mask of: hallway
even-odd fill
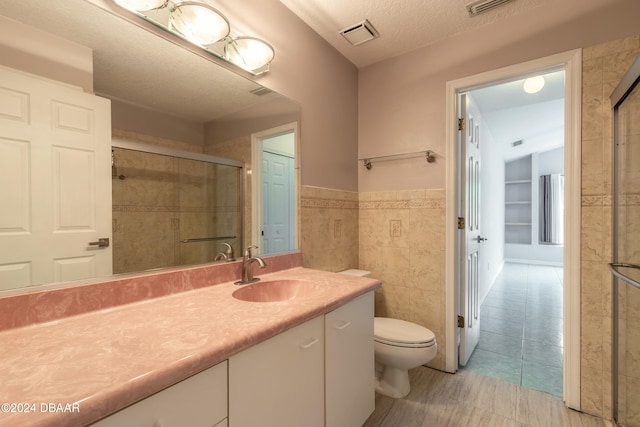
[[[481,307],[481,326],[480,341],[469,361],[463,369],[503,380],[523,387],[542,391],[562,398],[563,382],[563,269],[559,267],[506,263]]]

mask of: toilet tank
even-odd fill
[[[355,269],[347,269],[349,270],[344,270],[339,272],[339,274],[343,274],[361,277],[371,277],[371,273],[370,271]]]

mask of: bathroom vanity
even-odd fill
[[[373,290],[382,285],[378,280],[352,277],[298,267],[259,276],[264,284],[297,281],[313,285],[287,300],[265,302],[245,301],[232,296],[239,286],[228,282],[0,332],[0,358],[4,374],[0,394],[22,403],[51,402],[77,404],[78,411],[44,411],[0,413],[0,426],[96,425],[265,426],[356,425],[365,421],[374,407],[373,364]]]

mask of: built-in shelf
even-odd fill
[[[505,163],[505,243],[512,244],[531,244],[532,224],[532,165],[531,156],[527,156],[510,162]]]

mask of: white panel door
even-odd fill
[[[263,156],[263,232],[262,253],[276,253],[294,250],[293,238],[294,234],[292,229],[294,221],[293,217],[294,213],[293,176],[294,167],[292,158],[285,156],[264,151]]]
[[[108,100],[84,93],[76,88],[0,66],[0,201],[0,290],[54,282],[76,280],[108,275],[112,272],[111,246],[101,247],[89,245],[103,238],[111,240],[110,104]]]
[[[465,127],[460,131],[461,163],[460,167],[461,175],[460,180],[462,187],[461,191],[460,212],[465,219],[465,227],[461,230],[459,267],[460,271],[460,313],[464,318],[464,325],[460,330],[460,337],[459,360],[460,365],[465,366],[478,343],[480,332],[480,318],[478,289],[479,283],[479,259],[480,243],[485,239],[480,236],[480,213],[481,209],[480,184],[480,144],[479,127],[468,114],[468,98],[464,95],[460,95],[460,117],[465,119]]]

